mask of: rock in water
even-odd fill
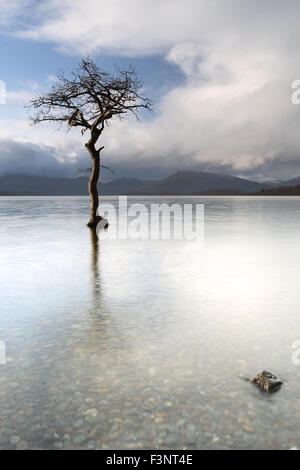
[[[265,371],[262,372],[257,374],[251,381],[252,383],[256,384],[261,388],[268,392],[271,392],[276,391],[280,388],[283,383],[278,376],[269,372]]]

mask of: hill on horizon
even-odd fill
[[[206,172],[188,171],[179,171],[166,178],[152,181],[130,177],[122,177],[116,178],[106,183],[100,182],[98,186],[100,195],[181,195],[228,195],[251,194],[274,187],[274,184],[268,183],[262,183],[226,174]],[[76,178],[60,178],[44,177],[22,174],[13,174],[0,177],[0,195],[7,195],[74,196],[83,196],[88,195],[88,176],[83,176]],[[290,187],[289,181],[283,183]]]
[[[264,189],[253,195],[268,196],[300,196],[300,184],[290,186],[286,185],[282,185],[278,187],[266,189]]]
[[[235,194],[240,192],[240,194],[258,191],[258,190],[263,188],[263,184],[253,181],[230,175],[206,172],[184,171],[179,171],[164,179],[148,183],[141,187],[136,188],[133,192],[134,195],[142,192],[143,195],[193,195],[209,193],[216,191],[217,192],[223,191],[227,193],[231,191]]]

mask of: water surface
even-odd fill
[[[57,448],[136,449],[142,448],[235,449],[285,449],[300,445],[300,367],[292,363],[292,342],[300,339],[299,305],[300,225],[300,198],[228,197],[164,198],[164,202],[197,202],[205,204],[205,243],[161,240],[101,240],[96,244],[86,227],[89,199],[82,197],[1,197],[0,202],[0,340],[5,341],[7,352],[7,365],[0,365],[0,448],[26,448],[49,449]],[[278,393],[271,395],[261,393],[240,377],[251,377],[263,369],[278,373],[286,383]],[[138,198],[138,202],[151,203],[152,199]],[[117,204],[116,197],[104,200]]]

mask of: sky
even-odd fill
[[[151,179],[163,177],[180,170],[197,170],[232,174],[256,180],[287,179],[300,175],[300,107],[292,98],[292,83],[300,78],[300,4],[298,0],[157,0],[63,0],[0,0],[0,176],[13,173],[75,177],[81,175],[79,170],[90,166],[89,157],[84,148],[85,137],[73,130],[67,133],[48,124],[31,126],[24,105],[30,98],[50,89],[56,74],[61,71],[68,73],[74,69],[82,58],[91,56],[102,70],[113,71],[114,65],[125,67],[132,63],[144,84],[144,93],[155,102],[153,113],[143,113],[140,121],[116,119],[103,134],[102,162],[115,170],[117,176],[133,176]],[[102,170],[102,180],[112,179],[112,175]],[[6,91],[5,104],[3,97],[4,84]]]

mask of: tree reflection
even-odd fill
[[[91,228],[90,230],[91,240],[91,254],[92,256],[91,261],[91,265],[92,277],[91,275],[92,288],[94,299],[94,303],[100,302],[99,301],[100,291],[100,287],[99,264],[99,241],[96,229]]]

